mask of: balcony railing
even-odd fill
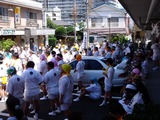
[[[0,14],[0,21],[4,22],[8,22],[9,21],[8,16],[1,16]]]
[[[115,28],[119,27],[119,23],[117,22],[111,22],[110,25],[110,27]],[[108,25],[109,27],[109,24]]]
[[[91,23],[91,28],[109,28],[109,24],[110,24],[110,28],[120,28],[125,27],[125,22],[114,22],[108,23],[109,22],[105,23]]]
[[[37,24],[37,19],[27,19],[27,23]]]

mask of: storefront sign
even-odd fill
[[[20,24],[21,22],[21,8],[19,7],[15,7],[15,24]]]
[[[1,31],[2,35],[15,35],[15,30],[13,29],[2,29],[2,33]]]

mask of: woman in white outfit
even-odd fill
[[[73,80],[71,75],[70,74],[71,69],[72,69],[70,65],[68,64],[63,64],[62,67],[62,76],[59,81],[59,101],[62,112],[63,110],[66,118],[65,119],[65,120],[69,120],[68,119],[70,116],[70,109],[72,101],[73,84]]]

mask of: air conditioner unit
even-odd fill
[[[106,26],[105,25],[105,23],[102,23],[102,27]]]

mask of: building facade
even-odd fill
[[[90,13],[89,24],[89,31],[90,35],[94,35],[100,37],[107,37],[109,39],[112,34],[130,34],[129,27],[130,21],[129,21],[130,19],[126,12],[126,11],[118,9],[118,8],[111,6],[107,4],[104,4],[96,8]]]
[[[73,24],[74,22],[74,2],[76,1],[76,20],[78,23],[82,21],[85,21],[86,20],[86,16],[85,14],[87,10],[86,11],[87,7],[87,0],[50,0],[46,0],[46,6],[48,9],[49,12],[51,8],[52,9],[56,7],[56,6],[61,9],[61,17],[63,21],[68,22]],[[115,0],[88,0],[89,4],[90,2],[89,8],[90,6],[91,10],[94,8],[99,6],[105,3],[115,6],[119,3]],[[36,0],[38,1],[44,4],[44,0]]]
[[[54,34],[54,30],[43,29],[42,23],[43,21],[43,17],[42,12],[43,8],[41,3],[35,1],[29,0],[13,0],[15,1],[7,0],[1,0],[0,3],[0,40],[9,38],[10,38],[15,41],[18,45],[23,45],[28,44],[32,47],[33,43],[37,44],[39,46],[43,44],[44,44],[45,37],[44,37],[45,35]]]
[[[61,20],[61,9],[56,6],[55,8],[51,9],[46,12],[47,17],[49,17],[52,21],[57,20]]]

